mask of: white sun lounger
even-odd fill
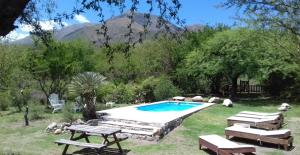
[[[257,119],[270,119],[275,120],[280,119],[280,115],[271,115],[267,116],[261,115],[255,115],[240,113],[237,114],[233,116],[240,117],[250,118]]]
[[[282,113],[281,112],[269,113],[260,112],[246,111],[242,111],[238,114],[246,114],[250,115],[265,116],[273,116],[282,115]]]
[[[207,135],[203,136],[199,136],[199,149],[202,149],[203,146],[215,152],[219,155],[229,155],[235,153],[248,153],[255,152],[256,150],[254,146],[248,145],[240,145],[217,135]]]
[[[272,117],[266,118],[252,118],[246,117],[232,116],[228,118],[227,117],[227,122],[228,126],[231,126],[235,124],[236,123],[241,123],[248,124],[252,127],[265,129],[270,130],[277,129],[281,127],[282,123],[283,122],[279,119],[271,118]]]
[[[284,148],[286,151],[288,148],[288,146],[292,146],[293,138],[291,135],[291,131],[288,129],[277,130],[269,131],[259,129],[247,128],[246,128],[242,126],[232,126],[226,128],[225,131],[226,138],[229,138],[230,136],[254,140],[259,141],[261,145],[263,141],[264,142],[276,144],[279,146],[281,145],[285,147]]]

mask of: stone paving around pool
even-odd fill
[[[204,108],[211,106],[214,103],[201,103],[202,105],[189,109],[182,111],[153,112],[145,111],[141,111],[136,108],[140,106],[150,105],[148,104],[143,104],[125,107],[111,109],[107,110],[99,111],[97,113],[100,119],[97,125],[105,127],[118,128],[122,129],[122,136],[127,136],[132,138],[153,141],[157,141],[163,137],[175,128],[180,125],[183,119],[189,116],[194,113],[199,111]],[[153,104],[158,104],[162,102],[150,103]]]

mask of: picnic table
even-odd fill
[[[71,136],[69,140],[63,139],[61,139],[54,142],[58,144],[59,145],[65,145],[64,149],[62,153],[64,155],[65,155],[70,145],[79,146],[77,147],[91,148],[96,149],[100,154],[100,151],[108,146],[115,144],[116,144],[118,148],[120,153],[124,153],[119,142],[124,140],[128,138],[129,137],[117,137],[117,133],[120,133],[121,131],[120,129],[110,128],[104,128],[100,126],[80,125],[72,125],[66,128],[71,132]],[[103,138],[103,139],[102,143],[97,144],[93,143],[90,143],[89,136],[98,136]],[[81,139],[85,139],[86,143],[77,141]]]

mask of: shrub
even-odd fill
[[[117,103],[127,104],[131,104],[134,103],[136,95],[135,93],[135,89],[134,85],[128,84],[127,85],[123,84],[119,84],[113,93],[114,96],[115,94],[115,99]]]
[[[22,107],[25,105],[27,105],[27,101],[30,97],[29,92],[31,92],[27,89],[26,89],[22,90],[22,92],[20,91],[12,91],[11,94],[13,96],[12,105],[13,106],[17,108],[19,112],[22,111]]]
[[[114,100],[114,96],[113,94],[116,88],[116,85],[112,83],[107,83],[107,84],[102,86],[98,88],[96,94],[97,92],[96,96],[97,94],[97,100],[104,103],[105,102],[112,101]]]
[[[153,93],[155,97],[155,99],[159,101],[160,100],[164,100],[173,96],[175,96],[179,94],[180,92],[177,87],[175,87],[171,81],[169,79],[162,77],[157,83],[153,91]]]
[[[29,119],[32,120],[36,120],[44,118],[44,107],[38,103],[33,101],[30,101],[29,105],[28,103],[29,111]]]
[[[142,97],[145,102],[155,101],[154,90],[159,80],[159,78],[151,77],[150,77],[141,82],[140,90],[139,95],[140,93]]]
[[[0,110],[5,111],[6,109],[7,111],[11,102],[10,96],[8,92],[1,92],[0,95]]]
[[[74,109],[73,110],[73,105],[69,103],[66,103],[64,106],[63,110],[62,111],[63,116],[62,114],[63,119],[61,119],[65,122],[69,122],[70,123],[76,120],[75,114],[73,113]]]

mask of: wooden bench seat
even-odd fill
[[[128,136],[117,136],[119,142],[123,141],[124,140],[128,139]],[[101,134],[93,133],[86,133],[87,135],[92,136],[101,136]],[[108,138],[115,138],[112,136],[108,136]]]
[[[59,145],[65,145],[63,144],[69,145],[73,145],[79,147],[88,148],[101,149],[105,147],[106,147],[106,145],[100,144],[88,143],[76,141],[63,139],[58,139],[60,140],[56,140],[55,143],[57,143]]]

